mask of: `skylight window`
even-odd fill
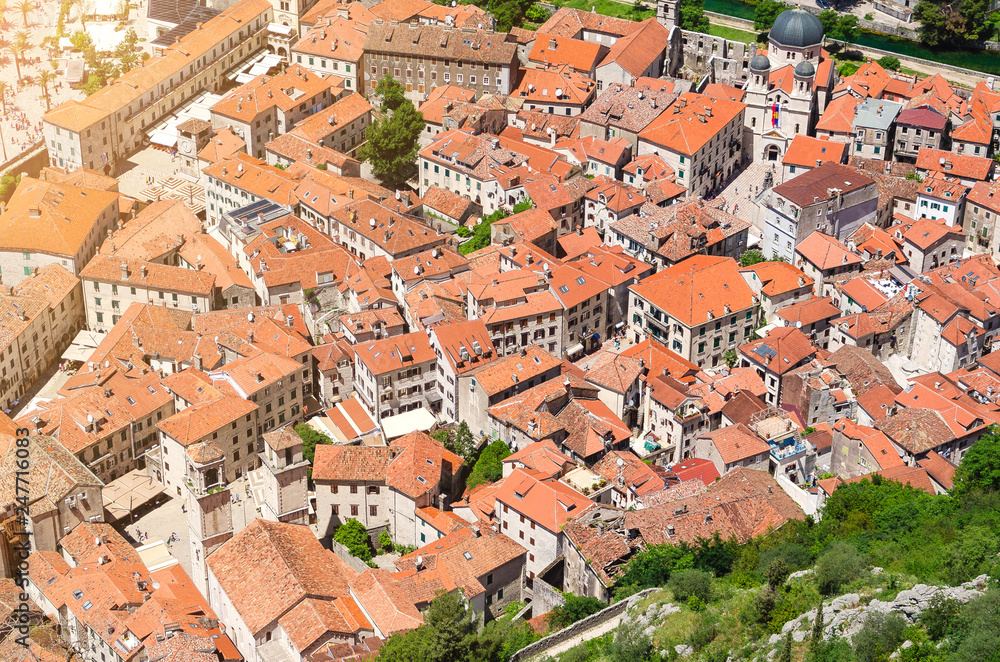
[[[581,286],[586,284],[586,282],[584,278],[583,277],[579,277],[576,279],[576,283]]]
[[[128,397],[126,398],[127,402],[131,405],[135,405],[136,404],[133,398],[132,397]]]
[[[472,555],[468,552],[464,552],[464,554],[463,555],[466,560],[472,560]]]
[[[89,600],[84,603],[83,602],[83,607],[84,611],[88,611],[93,606],[92,602]]]
[[[559,289],[561,293],[566,294],[569,292],[569,288],[565,285],[560,285]]]
[[[426,484],[426,480],[421,476],[417,476],[417,480],[422,484]]]

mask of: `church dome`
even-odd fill
[[[801,8],[791,8],[779,14],[769,32],[769,40],[786,47],[793,48],[799,48],[816,45],[822,42],[824,34],[823,26],[817,16]]]
[[[767,56],[760,53],[757,53],[752,59],[750,63],[750,70],[764,72],[769,71],[771,65]]]
[[[794,69],[794,75],[798,77],[807,78],[812,78],[816,72],[814,65],[808,61],[801,61]]]

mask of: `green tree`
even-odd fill
[[[120,75],[132,69],[138,62],[138,55],[136,51],[136,47],[138,43],[138,38],[134,29],[130,27],[126,32],[121,41],[116,47],[114,53],[114,58],[118,61],[117,74]]]
[[[842,63],[838,69],[838,71],[842,77],[850,76],[857,72],[861,67],[861,63],[850,61]]]
[[[755,249],[747,249],[741,253],[738,260],[741,267],[749,267],[765,261],[764,255],[762,251],[754,248]]]
[[[780,558],[775,558],[770,562],[765,571],[765,579],[769,587],[773,590],[783,585],[789,576],[790,572],[784,560]]]
[[[46,113],[51,109],[50,91],[49,86],[56,82],[57,78],[56,74],[52,71],[43,69],[35,80],[35,85],[41,89],[46,105]]]
[[[369,163],[375,176],[388,188],[402,188],[410,177],[417,171],[415,163],[418,150],[418,138],[425,125],[422,114],[417,111],[409,100],[405,100],[391,115],[381,117],[366,128],[366,141],[358,151],[358,158]]]
[[[667,583],[667,587],[672,591],[675,601],[686,602],[691,596],[695,596],[706,604],[712,596],[712,577],[710,573],[695,569],[686,569],[673,573]]]
[[[824,602],[822,597],[821,597],[813,623],[811,634],[810,647],[810,653],[814,656],[818,656],[822,654],[825,642],[824,637]]]
[[[459,248],[459,252],[464,255],[467,255],[491,244],[491,225],[495,222],[503,219],[508,216],[507,211],[500,209],[482,218],[473,230],[471,240],[462,244]]]
[[[860,631],[855,634],[852,640],[857,657],[860,662],[882,662],[897,649],[904,639],[904,632],[906,628],[906,623],[902,617],[896,613],[869,612]]]
[[[456,428],[440,428],[431,435],[433,438],[441,443],[450,451],[467,460],[474,456],[476,449],[476,445],[475,440],[466,422],[462,421]]]
[[[981,596],[969,601],[961,610],[961,625],[956,633],[955,642],[955,652],[951,658],[952,662],[1000,662],[1000,652],[997,647],[997,643],[1000,639],[1000,590],[994,587]]]
[[[98,74],[90,73],[82,89],[87,96],[90,96],[100,90],[104,85],[104,79]]]
[[[431,662],[463,662],[469,658],[469,652],[473,646],[477,628],[475,613],[464,596],[456,593],[444,593],[435,598],[431,603],[425,617],[425,622],[432,631],[432,647],[427,658]]]
[[[901,61],[895,56],[888,55],[877,60],[878,64],[888,71],[898,71],[901,67]]]
[[[406,101],[405,94],[402,84],[387,73],[378,83],[375,90],[375,94],[381,101],[380,107],[383,112],[394,111],[398,108]]]
[[[332,439],[326,435],[316,430],[305,423],[300,423],[295,426],[295,431],[303,441],[303,456],[311,465],[314,461],[315,453],[315,449],[317,445],[333,443]]]
[[[918,32],[921,40],[928,46],[937,46],[948,43],[956,43],[964,40],[965,36],[969,34],[969,25],[963,8],[967,5],[977,4],[977,0],[921,0],[914,9],[913,19],[921,24]],[[983,15],[984,25],[986,15],[984,10]]]
[[[992,424],[983,435],[965,452],[955,473],[952,493],[957,496],[962,496],[977,490],[984,491],[1000,491],[1000,427]]]
[[[821,593],[829,595],[837,592],[841,587],[857,578],[865,567],[865,561],[854,547],[843,542],[836,541],[818,558],[815,570],[815,575],[817,586]]]
[[[710,24],[708,16],[705,13],[703,0],[680,0],[678,11],[679,15],[679,24],[682,29],[705,33],[709,31]]]
[[[10,88],[9,84],[5,81],[0,81],[0,104],[2,104],[2,111],[5,116],[6,114],[6,99],[5,97],[6,93]]]
[[[533,200],[529,197],[522,197],[512,208],[514,214],[516,214],[532,209],[534,206]]]
[[[423,625],[413,630],[393,634],[380,646],[377,659],[380,662],[427,662],[433,646],[434,634],[431,628]]]
[[[840,15],[838,12],[832,9],[825,9],[818,14],[818,17],[823,27],[824,33],[829,36],[836,30]]]
[[[23,30],[18,30],[15,34],[13,39],[7,44],[6,48],[13,58],[17,72],[18,80],[22,80],[20,68],[20,60],[31,47],[29,34]]]
[[[467,489],[471,490],[480,485],[499,480],[503,476],[502,460],[511,454],[509,449],[503,441],[497,440],[488,445],[483,449],[473,467],[466,484]]]
[[[541,24],[548,20],[551,14],[543,8],[537,5],[532,5],[526,12],[525,17],[527,20],[533,23]]]
[[[20,174],[15,175],[9,172],[7,172],[0,176],[0,202],[8,202],[20,182]]]
[[[835,29],[832,34],[827,35],[833,38],[848,41],[855,41],[859,34],[858,17],[852,14],[846,14],[841,16]]]
[[[920,623],[926,631],[929,638],[933,641],[939,641],[947,636],[957,622],[963,606],[960,602],[952,598],[945,598],[939,593],[933,596],[927,609],[922,612],[920,618]]]
[[[29,23],[28,19],[30,14],[34,11],[35,7],[34,0],[17,0],[14,6],[14,10],[22,15],[23,25],[27,28]]]
[[[503,32],[509,32],[511,28],[520,24],[524,15],[519,4],[513,0],[507,0],[494,9],[494,13],[497,23],[496,31]]]
[[[628,563],[624,571],[617,579],[615,585],[615,597],[620,599],[646,588],[666,585],[674,571],[689,569],[694,566],[694,554],[689,550],[676,545],[652,545],[634,555]]]
[[[73,47],[84,52],[90,51],[94,49],[94,44],[90,35],[86,32],[82,30],[79,30],[70,35],[70,41]]]
[[[761,0],[755,5],[754,14],[754,29],[760,31],[769,30],[778,15],[790,7],[789,5],[777,0]]]
[[[739,358],[735,350],[729,349],[723,353],[723,359],[726,364],[728,368],[733,369],[739,361]]]
[[[792,634],[789,632],[783,639],[780,645],[781,647],[776,658],[777,662],[792,662]]]
[[[609,606],[595,597],[580,596],[570,593],[564,593],[565,602],[561,605],[554,607],[548,616],[548,623],[551,629],[562,629]]]
[[[367,531],[363,524],[353,518],[349,518],[345,523],[338,527],[334,535],[334,540],[347,548],[351,555],[359,558],[368,563],[372,557],[371,548]]]

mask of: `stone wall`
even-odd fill
[[[548,651],[575,639],[585,640],[585,635],[594,630],[612,624],[616,626],[620,621],[626,610],[653,593],[661,589],[651,588],[640,592],[599,612],[585,618],[516,652],[511,658],[511,662],[521,662],[542,656]]]
[[[331,549],[339,558],[348,564],[351,568],[360,573],[370,568],[366,563],[359,558],[352,555],[345,546],[330,538]]]
[[[557,606],[561,606],[565,603],[565,599],[561,592],[553,586],[536,576],[532,583],[532,616],[536,617],[547,613]]]
[[[0,173],[15,175],[26,173],[29,177],[38,178],[42,168],[49,165],[49,157],[44,141],[40,140],[21,153],[13,156],[0,166]]]

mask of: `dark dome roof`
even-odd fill
[[[752,59],[749,66],[751,70],[758,71],[769,71],[771,65],[768,57],[758,52]]]
[[[814,76],[816,72],[814,65],[808,61],[801,61],[794,69],[794,75],[801,77],[810,78]]]
[[[821,44],[824,34],[823,26],[818,17],[801,8],[791,8],[779,14],[769,32],[769,39],[783,46],[797,48]]]

